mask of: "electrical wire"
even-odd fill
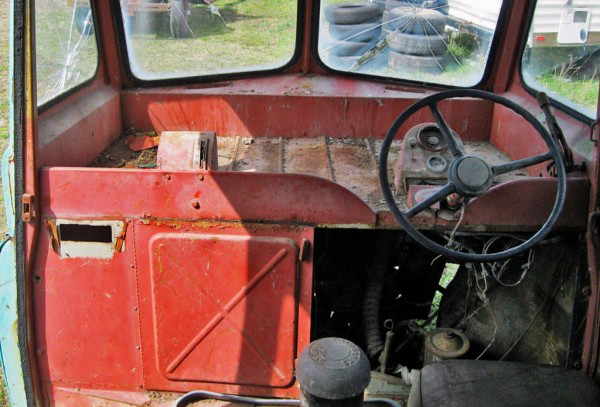
[[[522,270],[523,270],[519,279],[513,283],[507,283],[501,280],[501,276],[503,275],[511,261],[513,258],[498,262],[488,263],[488,265],[491,269],[490,271],[495,280],[501,285],[505,287],[514,287],[519,285],[523,281],[533,264],[534,258],[534,248],[529,250],[527,262],[521,266]],[[487,254],[491,246],[503,237],[501,236],[494,236],[485,243],[482,252],[483,254]],[[503,251],[505,251],[525,240],[521,238],[512,238],[512,240],[505,244]],[[489,273],[484,263],[481,263],[482,270],[487,274]],[[496,271],[499,266],[499,270],[497,273]]]
[[[490,312],[494,321],[494,330],[491,341],[490,342],[484,350],[477,356],[475,360],[479,360],[490,348],[495,342],[497,333],[498,331],[498,324],[497,319],[492,307],[491,307],[488,302],[488,309]]]

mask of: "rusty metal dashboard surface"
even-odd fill
[[[229,171],[276,172],[301,174],[318,176],[334,182],[348,189],[360,197],[375,212],[388,211],[380,189],[377,166],[382,141],[364,138],[356,139],[345,138],[339,139],[322,137],[316,138],[258,138],[222,137],[218,139],[219,170]],[[466,142],[465,146],[468,153],[480,156],[490,163],[497,164],[510,161],[508,157],[488,142]],[[388,161],[389,179],[393,179],[393,166],[402,150],[402,140],[393,143]],[[524,173],[508,175],[504,180],[523,178]],[[402,206],[406,206],[406,197],[399,193],[398,201]]]

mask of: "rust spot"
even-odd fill
[[[43,221],[50,235],[51,241],[51,243],[53,250],[58,252],[59,248],[58,232],[57,231],[56,223],[55,219],[47,219]]]
[[[115,244],[115,250],[119,253],[122,249],[123,245],[126,235],[126,233],[130,220],[129,221],[124,223],[121,232],[117,237]]]

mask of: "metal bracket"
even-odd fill
[[[22,221],[29,223],[34,220],[34,206],[33,208],[34,200],[34,195],[29,193],[25,193],[22,197]]]
[[[218,160],[216,134],[215,132],[169,131],[162,132],[158,149],[157,164],[158,168],[164,170],[218,170]]]
[[[129,223],[128,222],[124,222],[121,232],[117,237],[115,245],[115,251],[120,252],[122,251],[123,245],[125,241],[126,234]]]
[[[59,251],[59,247],[60,243],[58,235],[58,232],[55,219],[45,219],[44,223],[50,235],[52,248],[57,252]]]

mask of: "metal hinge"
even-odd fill
[[[25,193],[22,197],[22,221],[28,223],[34,221],[34,209],[33,205],[34,201],[34,195],[29,193]]]

